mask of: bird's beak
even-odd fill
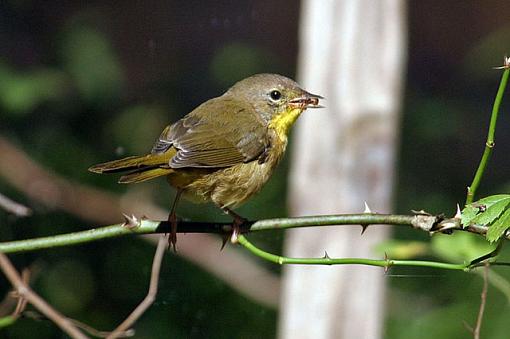
[[[320,108],[325,107],[320,105],[319,104],[319,99],[323,99],[323,97],[319,95],[313,94],[304,91],[303,95],[297,98],[290,100],[289,104],[290,104],[291,107],[296,108],[306,109],[307,108]]]

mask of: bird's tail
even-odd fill
[[[128,172],[119,179],[119,183],[136,183],[141,182],[172,173],[173,169],[169,168],[168,162],[171,157],[170,154],[163,153],[161,154],[151,154],[144,156],[133,156],[95,165],[89,168],[89,171],[96,173],[111,173]]]

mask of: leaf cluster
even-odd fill
[[[486,236],[487,240],[494,242],[500,239],[510,227],[510,194],[500,194],[486,197],[470,204],[466,205],[461,214],[461,222],[464,228],[473,225],[489,226]]]

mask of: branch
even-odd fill
[[[330,258],[327,253],[321,258],[292,258],[280,256],[266,252],[256,247],[247,240],[243,235],[239,235],[237,241],[255,255],[271,262],[281,265],[287,264],[302,265],[353,265],[353,264],[384,267],[386,272],[391,266],[404,266],[427,267],[443,269],[458,270],[469,271],[471,267],[469,263],[465,264],[453,264],[440,262],[407,260],[395,260],[387,258],[381,260],[375,259],[353,258]]]
[[[257,221],[248,221],[241,226],[240,233],[245,233],[271,230],[318,226],[338,226],[361,225],[363,229],[373,224],[382,225],[382,224],[391,225],[408,226],[431,233],[439,232],[448,233],[455,231],[465,231],[477,234],[484,235],[489,227],[476,225],[463,228],[458,217],[444,219],[440,216],[420,214],[416,215],[399,215],[368,213],[356,214],[332,215],[289,218],[268,219]],[[108,226],[77,232],[31,239],[13,241],[0,243],[0,252],[7,253],[18,253],[58,247],[82,244],[99,240],[118,237],[126,235],[141,234],[170,233],[170,224],[166,221],[158,221],[128,217],[125,223]],[[232,233],[232,224],[228,222],[220,222],[216,223],[202,222],[179,221],[177,233],[213,233],[225,235]]]
[[[7,316],[2,316],[0,319],[0,329],[4,327],[12,325],[20,316],[25,310],[27,304],[27,300],[23,297],[17,293],[16,288],[14,290],[6,294],[5,298],[0,304],[0,315],[4,313],[15,304],[14,310]],[[30,272],[26,267],[21,274],[21,279],[25,285],[29,285],[30,281]]]
[[[0,268],[18,293],[20,297],[24,299],[35,307],[43,314],[57,325],[72,338],[84,339],[88,338],[83,333],[76,328],[70,320],[51,307],[49,304],[33,291],[30,288],[23,280],[18,273],[5,254],[0,253]]]
[[[504,64],[501,68],[504,70],[497,93],[493,106],[487,138],[484,151],[478,168],[473,179],[472,183],[468,188],[466,201],[466,205],[472,203],[476,192],[482,178],[489,159],[492,153],[492,151],[495,145],[495,132],[498,115],[504,93],[510,74],[510,57],[505,57]]]
[[[479,311],[476,324],[474,329],[473,332],[473,337],[474,339],[478,339],[480,338],[480,334],[483,317],[486,303],[488,287],[489,273],[489,263],[487,262],[486,261],[484,269],[483,282],[483,286],[481,294],[481,299]]]

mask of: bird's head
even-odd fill
[[[276,129],[278,133],[287,134],[290,127],[302,112],[308,108],[320,108],[319,99],[323,98],[319,95],[312,94],[304,90],[294,81],[286,77],[275,74],[257,74],[240,81],[230,88],[226,94],[232,96],[237,99],[251,103],[255,109],[270,128]]]

